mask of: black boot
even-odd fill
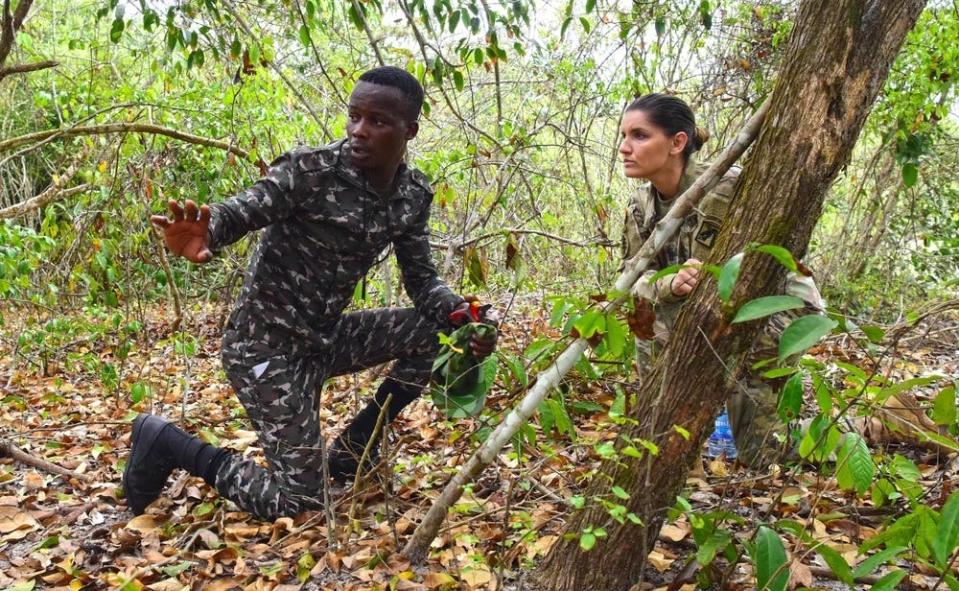
[[[123,474],[123,485],[128,505],[136,515],[142,514],[150,503],[159,497],[166,482],[174,468],[183,468],[193,475],[202,477],[210,486],[215,486],[216,472],[229,454],[227,450],[215,447],[187,433],[168,421],[157,416],[143,413],[134,420],[131,438],[131,448]]]
[[[387,377],[381,384],[371,402],[356,415],[344,431],[339,435],[330,448],[328,461],[330,476],[335,480],[341,482],[356,475],[363,452],[369,442],[373,440],[364,470],[367,470],[376,464],[379,456],[378,433],[373,432],[382,407],[390,393],[392,397],[383,420],[383,426],[389,424],[400,412],[420,395],[423,387],[406,385]]]

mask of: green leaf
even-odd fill
[[[192,567],[194,563],[187,561],[181,561],[176,564],[168,566],[162,568],[162,572],[168,577],[176,577]]]
[[[805,304],[802,299],[794,296],[784,295],[776,295],[757,298],[746,303],[738,310],[736,315],[731,323],[738,323],[766,317],[775,313],[787,310],[803,308]]]
[[[932,419],[937,425],[948,426],[956,423],[957,417],[956,390],[955,385],[950,385],[940,391],[934,401],[932,413]]]
[[[648,279],[648,283],[651,285],[655,283],[662,278],[676,273],[683,268],[687,266],[682,264],[675,264],[666,267],[658,271],[654,274]]]
[[[605,331],[605,315],[596,310],[589,310],[573,322],[573,327],[577,330],[581,338],[588,339],[598,332]]]
[[[868,490],[875,473],[875,468],[866,442],[861,436],[855,433],[845,433],[842,442],[837,458],[837,479],[840,486],[845,489],[854,489],[861,494]]]
[[[904,547],[895,546],[887,548],[867,558],[857,565],[853,573],[854,578],[864,577],[873,573],[879,567],[907,549]]]
[[[114,43],[118,43],[121,37],[125,27],[124,19],[117,17],[112,23],[110,33],[110,40]]]
[[[593,533],[589,532],[584,532],[580,537],[579,544],[583,551],[587,551],[591,550],[595,545],[596,541],[596,537]]]
[[[908,574],[904,570],[896,569],[886,574],[870,587],[870,591],[891,591],[895,589],[899,583]]]
[[[754,560],[756,567],[757,588],[761,590],[778,591],[785,591],[789,580],[789,571],[787,564],[785,549],[779,536],[772,530],[765,526],[760,526],[756,538],[754,556]]]
[[[902,174],[903,184],[908,188],[914,186],[918,180],[918,167],[913,163],[905,163],[902,168]]]
[[[302,24],[299,28],[298,35],[299,33],[299,39],[302,45],[308,48],[311,44],[311,38],[310,34],[309,29],[306,24]]]
[[[453,70],[453,77],[454,85],[457,91],[462,92],[465,87],[465,82],[463,74],[458,70]]]
[[[803,374],[800,372],[796,372],[789,378],[784,386],[778,402],[777,411],[782,421],[786,423],[798,417],[803,401]]]
[[[718,281],[717,291],[720,298],[723,302],[728,302],[731,296],[740,271],[743,255],[742,253],[738,253],[729,259],[723,267],[720,273]]]
[[[815,551],[819,554],[839,580],[844,582],[849,585],[853,585],[854,579],[852,571],[848,563],[842,555],[834,549],[823,543],[818,543],[815,547]]]
[[[885,335],[885,331],[877,326],[862,326],[860,327],[866,336],[872,343],[876,344],[880,343]]]
[[[830,422],[828,418],[820,414],[814,418],[803,435],[799,448],[799,453],[801,457],[820,462],[827,458],[839,442],[842,435],[836,427],[832,427],[826,430]]]
[[[824,336],[830,333],[837,323],[829,318],[818,315],[808,315],[796,319],[787,326],[780,339],[778,358],[782,361],[794,354],[801,353],[816,343]]]
[[[666,20],[664,16],[658,16],[655,21],[655,30],[658,37],[660,37],[665,34],[666,28]]]
[[[798,270],[798,266],[791,252],[783,247],[769,244],[763,245],[753,245],[748,249],[752,251],[764,253],[774,257],[780,264],[788,270],[795,272]]]
[[[630,496],[622,487],[618,486],[612,486],[611,490],[615,496],[623,500],[628,500]]]
[[[953,492],[948,499],[943,507],[937,533],[933,542],[932,547],[936,560],[940,567],[945,567],[959,540],[959,492]]]
[[[585,5],[585,9],[587,13],[591,13],[595,10],[596,0],[587,0]]]
[[[717,529],[709,537],[700,544],[696,554],[696,560],[700,565],[705,566],[711,564],[717,554],[723,550],[729,543],[732,539],[730,533],[721,529]]]
[[[131,389],[130,398],[132,403],[136,404],[142,401],[150,395],[150,387],[143,382],[136,382]]]
[[[605,340],[608,352],[615,358],[620,358],[624,353],[627,341],[627,332],[622,323],[615,316],[611,315],[605,319],[606,333]]]

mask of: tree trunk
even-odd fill
[[[747,254],[730,304],[724,307],[715,295],[715,281],[709,276],[693,293],[679,316],[673,338],[639,389],[634,425],[625,427],[621,439],[639,438],[656,443],[659,453],[636,461],[621,455],[618,461],[606,461],[587,489],[587,506],[572,516],[563,536],[555,545],[535,575],[545,587],[558,590],[627,589],[642,578],[647,556],[656,539],[666,511],[682,488],[691,462],[696,460],[718,410],[734,388],[737,368],[764,323],[729,324],[732,312],[743,303],[758,296],[775,293],[786,271],[768,255]],[[734,199],[709,262],[722,263],[750,242],[782,245],[799,257],[803,255],[831,182],[848,160],[869,109],[883,84],[899,48],[924,5],[924,0],[805,0],[801,6],[771,101],[770,114],[741,176]],[[625,504],[645,525],[618,525],[598,500],[617,500],[611,493],[611,485],[618,485],[630,494]],[[579,534],[588,526],[603,527],[607,532],[588,553],[579,550]],[[674,428],[677,424],[690,432],[687,439]]]

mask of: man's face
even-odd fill
[[[348,120],[346,129],[350,147],[350,156],[353,163],[358,169],[374,172],[379,171],[393,173],[388,169],[397,167],[402,159],[407,142],[415,137],[418,130],[418,122],[408,120],[406,99],[398,88],[360,81],[356,84],[350,98],[348,108]]]

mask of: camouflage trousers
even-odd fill
[[[265,520],[294,515],[304,510],[321,508],[324,485],[321,451],[321,433],[318,414],[320,389],[327,378],[355,372],[394,360],[388,376],[405,384],[425,386],[430,379],[432,364],[439,347],[437,336],[440,327],[411,308],[391,308],[346,313],[331,330],[331,346],[325,350],[278,356],[259,341],[239,338],[230,331],[224,335],[222,353],[224,369],[256,432],[266,457],[267,467],[262,467],[253,460],[234,455],[225,461],[217,473],[216,488],[220,495],[234,502],[243,510]]]
[[[784,329],[794,319],[803,315],[820,312],[809,304],[805,309],[777,313],[771,316],[749,351],[744,362],[744,373],[726,404],[729,420],[740,462],[748,466],[756,467],[780,460],[788,451],[788,444],[784,442],[787,427],[778,417],[778,396],[787,378],[765,379],[760,374],[771,366],[753,371],[748,369],[759,362],[777,357],[779,339]],[[637,367],[641,378],[644,372],[650,368],[669,338],[679,307],[672,313],[658,317],[654,325],[654,338],[650,340],[636,340]]]

